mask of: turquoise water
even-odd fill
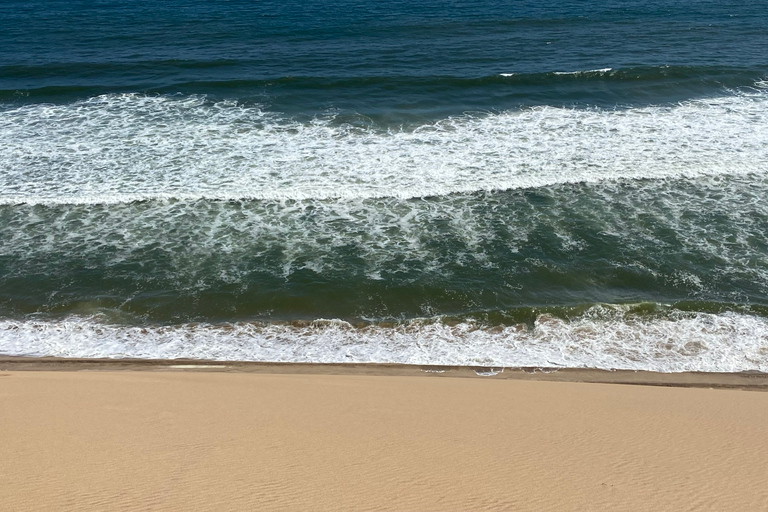
[[[558,2],[544,7],[532,2],[232,2],[173,1],[149,7],[145,2],[5,2],[0,8],[0,226],[0,353],[96,357],[193,357],[223,359],[521,365],[716,371],[768,370],[768,7],[745,2],[666,2]]]

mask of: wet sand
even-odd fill
[[[186,361],[81,361],[5,358],[0,359],[0,500],[3,510],[586,510],[599,511],[768,510],[768,393],[749,391],[768,389],[764,374],[664,374],[575,370],[553,372],[388,365],[288,365]]]

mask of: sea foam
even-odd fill
[[[450,194],[629,179],[657,179],[766,172],[768,163],[768,93],[742,93],[663,106],[612,109],[537,107],[499,113],[461,115],[413,127],[380,127],[367,122],[342,123],[332,114],[304,122],[232,101],[210,101],[203,97],[149,96],[134,94],[112,94],[64,105],[34,105],[2,108],[0,119],[0,204],[110,203],[163,198],[284,200],[393,197],[402,199]]]
[[[753,370],[768,372],[768,319],[744,314],[677,313],[664,318],[645,318],[628,315],[621,306],[595,306],[578,318],[568,321],[541,314],[532,328],[524,325],[487,327],[471,322],[449,325],[437,319],[420,319],[385,327],[373,325],[360,328],[340,320],[318,320],[307,325],[241,323],[130,327],[103,323],[98,317],[72,317],[62,321],[0,320],[0,353],[14,355],[71,357],[140,358],[271,361],[331,363],[356,362],[455,365],[567,367],[644,370],[667,372],[695,371],[728,372]]]

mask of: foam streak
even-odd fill
[[[112,203],[158,198],[261,199],[268,200],[395,197],[400,199],[489,190],[499,190],[622,179],[655,179],[766,172],[768,159],[768,95],[758,92],[683,103],[678,105],[608,110],[543,107],[486,115],[452,118],[410,129],[344,124],[329,115],[305,124],[233,102],[211,102],[202,97],[170,97],[130,94],[102,96],[67,105],[36,105],[0,110],[0,203]]]
[[[768,371],[768,321],[764,318],[735,313],[715,314],[700,313],[672,315],[666,318],[640,318],[622,314],[621,308],[596,306],[580,318],[568,322],[544,314],[539,317],[533,329],[524,326],[486,327],[469,322],[447,325],[437,320],[415,320],[392,327],[371,326],[359,329],[339,320],[318,320],[307,326],[276,324],[237,323],[222,325],[200,324],[154,327],[133,327],[103,324],[94,318],[71,318],[60,321],[19,321],[5,320],[0,322],[0,353],[12,355],[73,357],[140,358],[273,361],[330,363],[357,362],[463,365],[569,367],[645,370],[668,372],[694,371],[725,372],[753,370]]]

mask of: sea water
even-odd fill
[[[0,354],[78,357],[118,357],[618,368],[666,371],[768,371],[768,5],[743,1],[475,1],[365,2],[353,0],[83,2],[7,0],[0,11]]]

